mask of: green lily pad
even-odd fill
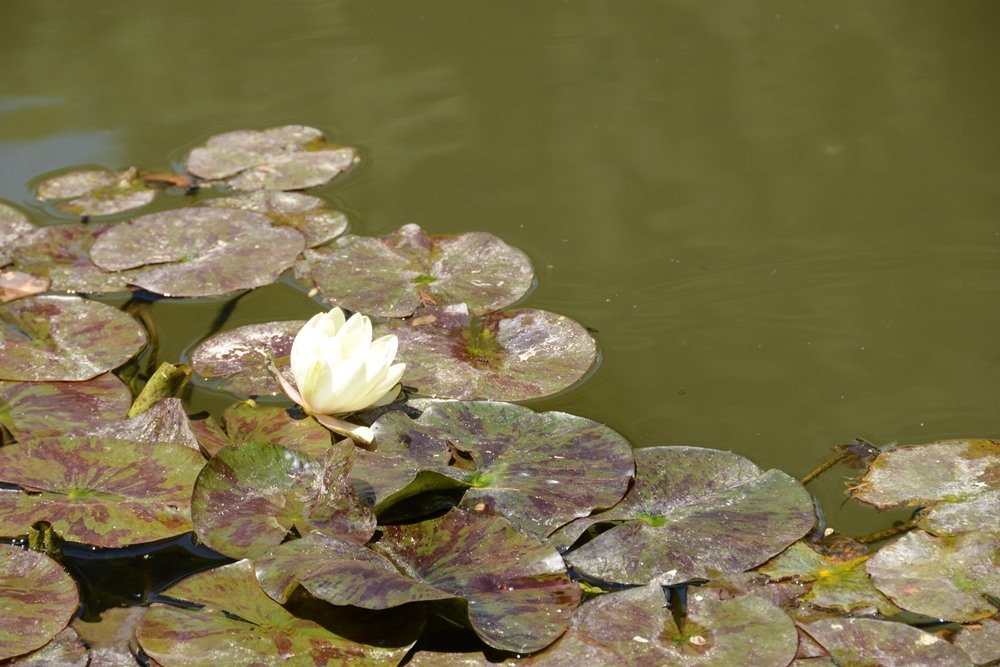
[[[87,667],[92,664],[104,667],[114,667],[106,663],[92,662],[91,655],[86,646],[72,627],[67,627],[59,633],[43,647],[10,660],[6,665],[17,665],[21,667],[48,667],[53,664],[62,667]]]
[[[94,241],[90,253],[92,261],[103,270],[116,271],[141,267],[131,278],[131,282],[149,291],[167,296],[211,296],[269,284],[291,265],[304,247],[303,235],[293,229],[272,227],[269,219],[261,214],[225,208],[208,208],[195,207],[150,214],[119,224],[104,232]]]
[[[829,652],[838,665],[849,665],[889,667],[905,667],[916,665],[923,667],[960,667],[972,665],[964,653],[936,635],[902,623],[863,618],[832,618],[799,624],[811,637]]]
[[[416,224],[407,224],[388,236],[375,238],[351,235],[343,237],[331,246],[307,252],[295,267],[296,277],[310,285],[315,285],[327,300],[336,305],[375,316],[388,317],[408,317],[422,305],[435,304],[443,306],[465,303],[470,313],[478,315],[490,312],[514,303],[531,288],[534,273],[529,258],[521,251],[508,245],[492,234],[475,232],[453,235],[429,235]]]
[[[212,181],[225,179],[228,186],[238,190],[297,190],[324,184],[360,160],[354,148],[341,147],[326,142],[321,131],[307,126],[289,125],[259,131],[251,130],[240,130],[213,136],[203,145],[192,150],[186,161],[186,169],[195,176]]]
[[[646,586],[601,596],[584,604],[577,613],[569,630],[554,646],[528,662],[532,665],[751,665],[759,667],[785,667],[795,657],[798,639],[794,623],[778,606],[752,595],[721,600],[713,591],[689,589],[687,614],[680,626],[675,622],[660,585],[650,584]]]
[[[961,622],[976,621],[993,615],[997,610],[984,596],[1000,597],[1000,534],[972,532],[952,537],[935,537],[921,531],[912,531],[895,542],[884,547],[867,562],[867,570],[877,588],[904,609],[937,618]]]
[[[311,620],[297,617],[265,595],[259,586],[249,561],[241,561],[188,577],[164,592],[168,596],[203,606],[199,608],[184,608],[154,604],[134,634],[143,650],[161,665],[249,665],[306,664],[397,665],[416,638],[400,640],[396,631],[386,641],[387,646],[374,646],[352,641]],[[404,628],[404,633],[412,634],[412,628]]]
[[[952,639],[952,643],[966,653],[975,665],[985,665],[1000,660],[1000,620],[994,619],[987,619],[977,623],[963,626]]]
[[[79,598],[76,585],[67,572],[55,561],[44,554],[0,543],[0,660],[20,655],[44,646],[67,626],[77,609]]]
[[[243,396],[257,396],[284,395],[283,390],[267,366],[269,359],[276,359],[289,356],[294,337],[305,323],[305,319],[248,325],[220,333],[205,340],[196,347],[191,354],[191,362],[196,372],[204,378],[216,381],[218,388]]]
[[[102,233],[115,226],[114,223],[88,224],[74,223],[48,226],[40,229],[34,234],[20,243],[12,252],[12,259],[19,270],[35,275],[50,278],[52,291],[88,293],[96,294],[128,291],[136,270],[108,272],[93,264],[90,259],[90,250],[94,242]]]
[[[307,454],[315,458],[321,458],[331,449],[331,432],[310,417],[293,418],[288,409],[275,406],[261,406],[247,400],[228,407],[223,414],[226,432],[231,442],[238,443],[258,442],[278,445]]]
[[[401,499],[436,486],[435,477],[421,474],[429,471],[442,477],[446,489],[459,485],[469,487],[460,506],[468,510],[503,516],[523,533],[541,539],[571,519],[588,515],[595,509],[610,507],[622,499],[635,470],[631,447],[623,437],[606,426],[584,418],[557,412],[539,413],[515,404],[492,402],[443,402],[430,407],[415,422],[400,412],[387,413],[374,424],[376,450],[359,452],[352,476],[357,485],[374,490],[376,512],[380,512]]]
[[[399,344],[396,360],[407,364],[405,382],[417,388],[421,394],[441,398],[519,401],[550,395],[563,390],[580,380],[593,365],[597,357],[596,343],[583,326],[564,316],[542,310],[524,309],[497,312],[472,320],[464,306],[451,306],[444,308],[429,308],[406,320],[394,320],[376,326],[374,335],[396,334]]]
[[[1,271],[0,276],[0,302],[7,302],[36,295],[47,291],[50,285],[49,278],[42,278],[18,271]]]
[[[21,211],[0,201],[0,267],[4,266],[12,261],[10,254],[13,248],[24,239],[38,230]]]
[[[35,296],[0,306],[0,379],[20,381],[80,381],[90,379],[124,364],[146,344],[146,334],[142,327],[130,316],[108,305],[75,297]]]
[[[580,534],[581,529],[598,522],[614,522],[618,524],[566,556],[568,563],[589,577],[612,582],[643,585],[652,581],[665,585],[744,571],[774,556],[808,532],[816,522],[811,497],[796,480],[777,470],[763,472],[745,458],[729,452],[685,446],[636,449],[636,482],[623,501],[613,508],[565,527],[571,536]]]
[[[132,167],[119,172],[103,170],[90,170],[70,172],[45,180],[38,185],[36,192],[37,198],[42,201],[61,200],[55,204],[58,209],[70,214],[80,216],[94,216],[109,215],[145,206],[155,198],[157,190],[148,187],[140,176],[136,167]]]
[[[108,438],[63,436],[22,442],[0,448],[0,481],[20,486],[24,491],[0,493],[0,535],[23,535],[33,523],[45,519],[65,539],[103,547],[118,547],[171,537],[191,530],[190,505],[194,481],[204,462],[199,452],[174,443],[136,443]]]
[[[78,382],[12,382],[0,381],[0,422],[19,440],[49,436],[76,430],[83,424],[123,419],[127,412],[132,398],[127,386],[113,374],[105,373],[90,380]]]
[[[346,440],[332,445],[325,459],[317,460],[301,452],[266,443],[233,444],[224,448],[206,464],[195,485],[192,504],[195,531],[200,540],[220,553],[236,558],[262,555],[277,546],[294,530],[301,534],[316,530],[359,544],[367,542],[375,530],[375,518],[348,480],[354,449],[352,441]]]
[[[179,444],[200,452],[199,441],[185,412],[182,400],[172,397],[159,401],[147,410],[134,417],[127,419],[100,421],[74,431],[72,435],[81,435],[111,438],[128,441],[134,443],[166,443]]]
[[[276,226],[287,226],[299,231],[305,239],[307,247],[314,247],[327,242],[344,233],[348,226],[348,219],[343,213],[328,208],[322,199],[301,193],[270,190],[261,190],[236,196],[211,199],[201,204],[210,207],[246,210],[266,215]]]
[[[469,514],[454,508],[443,516],[415,524],[388,526],[373,548],[419,582],[466,600],[470,626],[484,642],[498,649],[519,652],[533,652],[549,645],[566,630],[580,599],[580,589],[567,575],[564,563],[555,550],[519,533],[510,523],[502,518]]]
[[[73,620],[72,626],[81,639],[85,641],[90,650],[91,660],[89,664],[95,667],[133,667],[137,661],[131,650],[132,639],[134,630],[148,612],[149,608],[144,606],[134,606],[126,608],[114,607],[103,611],[98,622],[85,622],[79,617]]]

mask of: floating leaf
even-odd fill
[[[763,473],[745,458],[729,452],[685,446],[636,449],[636,482],[623,501],[613,508],[565,528],[579,536],[579,528],[599,522],[622,522],[567,555],[567,562],[587,576],[606,581],[642,585],[654,581],[664,585],[711,577],[717,573],[735,573],[754,567],[790,545],[811,529],[815,521],[811,498],[804,488],[787,474],[774,470]]]
[[[289,356],[294,337],[306,322],[303,320],[286,321],[247,325],[218,334],[207,339],[197,346],[191,354],[191,362],[196,372],[206,379],[217,379],[219,388],[241,396],[282,395],[284,391],[267,366],[268,360]]]
[[[65,539],[106,547],[118,547],[175,536],[191,529],[190,502],[194,481],[204,461],[199,452],[180,445],[164,443],[136,443],[108,438],[63,436],[22,442],[0,448],[0,481],[20,486],[25,492],[0,493],[0,535],[23,535],[35,521],[46,520]]]
[[[90,261],[90,250],[96,238],[115,225],[111,223],[95,224],[74,223],[48,226],[40,229],[30,237],[19,244],[12,252],[12,259],[19,270],[50,279],[52,291],[88,293],[94,294],[127,291],[136,271],[105,271]]]
[[[235,196],[211,199],[203,203],[204,206],[245,210],[267,215],[275,225],[292,227],[302,233],[308,247],[314,247],[330,241],[346,231],[348,224],[347,218],[343,213],[328,208],[322,199],[301,193],[270,190],[263,190]]]
[[[360,544],[367,542],[375,530],[375,518],[347,480],[355,446],[346,440],[332,446],[325,460],[316,460],[306,454],[268,443],[233,444],[224,448],[206,464],[195,486],[192,504],[195,532],[204,543],[223,554],[237,558],[261,555],[281,543],[292,530],[302,533],[317,530]]]
[[[197,439],[203,451],[209,458],[218,453],[223,448],[229,445],[229,440],[227,435],[214,419],[209,415],[203,415],[196,419],[189,419],[189,424]]]
[[[63,200],[56,203],[57,208],[69,214],[80,216],[94,216],[109,215],[141,207],[151,202],[156,197],[156,190],[149,187],[139,175],[137,168],[131,167],[120,172],[101,170],[87,170],[66,173],[46,180],[39,184],[36,191],[37,198],[42,201]]]
[[[331,449],[331,433],[316,421],[299,413],[300,418],[292,418],[288,409],[275,406],[261,406],[249,401],[245,401],[232,405],[226,409],[223,416],[228,437],[232,442],[241,444],[250,442],[274,444],[305,453],[315,458],[321,458]]]
[[[660,585],[650,584],[646,586],[601,596],[584,604],[576,614],[569,630],[553,647],[528,661],[531,665],[753,665],[757,667],[785,667],[795,657],[798,639],[794,623],[781,609],[769,602],[753,595],[721,600],[712,591],[689,589],[686,620],[680,626],[675,622]]]
[[[966,656],[958,649],[936,635],[902,623],[863,618],[834,618],[799,624],[809,635],[829,652],[838,665],[876,665],[890,667],[917,665],[924,667],[959,667],[971,665]]]
[[[0,266],[4,266],[11,261],[10,252],[16,245],[38,229],[29,220],[23,213],[11,206],[0,202]]]
[[[149,608],[143,605],[124,608],[117,607],[104,610],[98,622],[83,622],[79,617],[74,620],[72,626],[90,648],[92,659],[90,663],[93,667],[131,667],[137,662],[130,649],[134,630],[148,612]]]
[[[133,283],[149,291],[167,296],[211,296],[268,284],[290,266],[305,246],[301,233],[286,227],[274,228],[266,216],[247,211],[195,207],[149,214],[117,225],[101,234],[91,248],[91,260],[102,269],[113,271],[143,267],[130,278]]]
[[[47,278],[39,278],[29,274],[18,271],[2,271],[0,275],[0,302],[8,302],[42,293],[48,289],[50,282]]]
[[[21,667],[48,667],[55,664],[61,667],[87,667],[92,664],[101,667],[114,667],[106,663],[92,662],[90,653],[85,645],[73,628],[67,627],[60,632],[47,644],[41,648],[13,659],[4,665],[17,665]]]
[[[502,515],[523,533],[541,539],[569,520],[590,514],[594,509],[611,507],[623,497],[635,469],[630,444],[614,430],[588,419],[558,412],[538,413],[518,405],[490,402],[443,402],[430,407],[415,422],[398,411],[382,416],[373,427],[377,449],[371,452],[360,451],[351,477],[362,487],[374,490],[376,513],[401,499],[434,486],[435,480],[419,474],[424,470],[445,477],[444,488],[454,487],[453,480],[468,488],[460,506],[468,510]]]
[[[361,665],[397,665],[416,637],[400,640],[398,631],[387,638],[387,647],[367,645],[352,641],[332,632],[322,625],[307,619],[298,618],[265,595],[258,585],[250,561],[241,561],[191,576],[165,591],[168,596],[204,606],[200,608],[183,608],[154,604],[136,631],[136,637],[143,650],[159,664],[172,665],[356,664]],[[412,628],[404,628],[404,634],[413,634]]]
[[[122,365],[138,352],[146,343],[146,333],[134,319],[111,306],[75,297],[37,296],[16,301],[0,307],[0,379],[22,381],[76,381],[87,380]]]
[[[532,284],[533,272],[530,261],[523,252],[508,245],[492,234],[475,232],[453,235],[428,235],[416,224],[407,224],[388,236],[375,238],[351,235],[343,237],[331,246],[307,252],[295,267],[296,277],[316,287],[332,303],[351,310],[382,317],[408,317],[422,305],[436,304],[441,306],[465,303],[472,315],[484,314],[514,303],[528,291]]]
[[[105,373],[90,380],[79,382],[10,382],[0,381],[0,421],[18,440],[50,436],[78,429],[83,425],[123,419],[131,402],[131,395],[124,383],[111,373]]]
[[[328,150],[320,150],[281,155],[271,158],[264,164],[246,170],[227,181],[227,185],[237,190],[299,190],[325,184],[358,162],[360,158],[354,148],[346,147],[338,147]]]
[[[75,583],[59,564],[44,554],[0,543],[0,660],[23,654],[43,646],[64,629],[77,609],[79,598]]]
[[[536,651],[552,643],[568,626],[581,597],[579,587],[568,578],[563,561],[555,550],[517,532],[509,522],[497,517],[470,515],[456,508],[443,516],[416,524],[388,526],[373,548],[420,582],[466,600],[471,627],[483,641],[498,649],[519,652]]]
[[[179,444],[200,452],[199,441],[184,410],[182,401],[177,398],[167,398],[158,402],[144,412],[132,418],[110,421],[99,422],[75,431],[71,434],[79,436],[85,435],[112,438],[119,440],[126,440],[132,443],[168,443]]]
[[[408,320],[392,321],[376,326],[374,335],[396,334],[400,342],[396,360],[407,364],[404,383],[418,388],[421,394],[443,398],[518,401],[549,395],[563,390],[582,378],[596,360],[596,343],[583,326],[561,315],[534,309],[521,309],[497,312],[472,320],[464,306],[451,306],[446,308],[428,308]]]
[[[974,532],[951,537],[934,537],[922,531],[912,531],[893,543],[884,547],[867,562],[867,570],[876,587],[904,609],[938,618],[961,622],[976,621],[993,615],[997,610],[984,596],[1000,597],[1000,535]]]
[[[992,619],[987,619],[978,623],[963,626],[952,639],[953,644],[966,653],[975,665],[983,665],[1000,660],[1000,620]]]

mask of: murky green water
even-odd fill
[[[1000,157],[997,2],[504,2],[339,2],[255,3],[221,2],[48,2],[21,0],[0,7],[0,196],[29,209],[40,224],[58,217],[34,204],[26,183],[44,172],[82,164],[168,166],[213,132],[295,122],[318,126],[337,140],[363,148],[365,161],[350,177],[320,191],[348,213],[354,232],[377,235],[412,221],[433,232],[486,230],[529,252],[540,284],[527,304],[564,313],[597,330],[604,365],[583,387],[532,407],[568,411],[606,422],[639,445],[688,443],[733,450],[798,476],[826,457],[830,446],[859,435],[877,442],[999,435],[1000,355]],[[162,359],[175,361],[207,332],[223,301],[156,304]],[[318,309],[309,299],[279,285],[240,300],[226,326],[308,315]],[[834,517],[861,532],[870,519],[838,509],[842,480],[835,474],[816,487]],[[220,410],[227,398],[200,393],[191,408]]]

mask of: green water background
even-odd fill
[[[1000,4],[992,1],[704,2],[386,2],[170,2],[19,0],[0,4],[0,196],[26,209],[40,225],[67,219],[34,202],[28,185],[41,174],[77,165],[170,167],[213,132],[291,123],[310,124],[363,151],[364,161],[349,177],[317,191],[347,213],[357,234],[382,234],[411,221],[432,232],[489,231],[530,253],[539,283],[525,305],[557,311],[596,329],[604,364],[584,386],[531,407],[567,411],[610,424],[638,446],[684,443],[732,450],[799,476],[826,457],[831,446],[860,435],[878,443],[1000,435],[998,345],[1000,270],[1000,38]],[[224,299],[193,303],[162,301],[154,306],[163,360],[178,361],[208,330]],[[239,302],[225,326],[311,315],[318,305],[284,285],[255,292]],[[843,478],[834,473],[814,487],[838,525],[857,533],[886,521],[841,503]],[[189,408],[219,411],[231,398],[197,391]]]

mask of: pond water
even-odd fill
[[[316,191],[348,214],[353,232],[377,235],[414,222],[433,233],[484,230],[530,254],[539,282],[525,304],[562,313],[597,330],[603,365],[580,387],[530,407],[567,411],[607,423],[637,446],[684,443],[732,450],[800,477],[852,437],[905,443],[1000,433],[997,330],[1000,325],[1000,126],[997,122],[1000,5],[994,2],[697,3],[693,2],[348,2],[232,3],[21,2],[3,4],[0,91],[0,196],[29,211],[39,225],[68,219],[34,202],[29,185],[41,174],[78,165],[171,167],[211,133],[302,122],[362,151],[364,160],[348,177]],[[225,299],[159,303],[152,309],[161,338],[160,359],[176,362],[213,327]],[[307,316],[320,308],[301,293],[279,284],[238,300],[224,326]],[[885,523],[860,510],[840,507],[843,477],[833,473],[813,487],[838,526],[857,533]],[[190,409],[220,411],[232,398],[200,390],[191,396]]]

